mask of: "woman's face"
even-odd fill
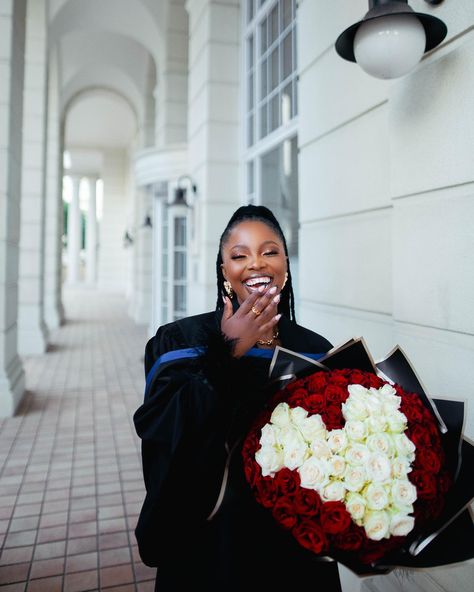
[[[287,259],[281,239],[268,225],[262,222],[249,220],[241,222],[233,228],[222,248],[222,270],[225,279],[230,282],[240,304],[253,292],[263,285],[266,291],[276,285],[280,291],[284,282],[287,269]]]

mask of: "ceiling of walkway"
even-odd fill
[[[154,121],[152,96],[156,86],[157,73],[164,50],[164,30],[171,8],[184,7],[184,0],[50,0],[49,29],[51,60],[55,62],[60,92],[60,110],[66,118],[66,147],[123,147],[129,145],[144,122]]]

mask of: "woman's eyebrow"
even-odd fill
[[[260,248],[265,246],[269,244],[275,245],[275,246],[279,247],[279,245],[276,241],[272,240],[266,240],[268,241],[264,241],[260,246]],[[244,244],[238,244],[232,246],[231,249],[249,249],[249,246]]]

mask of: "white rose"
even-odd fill
[[[368,412],[366,404],[366,389],[360,385],[350,385],[347,387],[350,394],[345,403],[343,403],[341,407],[343,416],[347,421],[352,420],[365,420],[368,416]]]
[[[380,483],[387,482],[390,478],[391,472],[391,464],[389,459],[384,453],[371,453],[365,465],[369,481]]]
[[[256,453],[255,458],[257,463],[261,466],[262,470],[262,476],[274,476],[275,472],[279,471],[283,466],[283,456],[282,452],[271,446],[266,446],[259,449]]]
[[[288,432],[283,443],[284,466],[291,470],[293,470],[301,466],[309,455],[309,449],[307,444],[301,435],[297,430],[293,430],[293,433]]]
[[[350,447],[346,450],[345,455],[346,462],[352,465],[365,465],[369,458],[370,452],[367,447],[363,444],[357,443],[351,443]]]
[[[353,520],[357,522],[357,524],[361,525],[361,521],[365,513],[366,509],[366,499],[362,495],[353,492],[349,492],[346,497],[345,504],[347,510],[350,514]]]
[[[401,398],[396,394],[396,390],[390,385],[386,384],[378,391],[383,397],[382,399],[383,409],[386,414],[389,414],[394,411],[398,410],[401,404]]]
[[[401,479],[397,479],[392,483],[391,490],[391,495],[394,503],[398,505],[408,505],[413,503],[417,498],[417,493],[416,488],[410,481]]]
[[[315,458],[324,459],[329,459],[333,456],[331,450],[325,440],[319,439],[314,439],[311,444],[311,450]]]
[[[393,411],[387,415],[387,422],[388,428],[391,432],[396,433],[402,433],[406,429],[407,423],[407,418],[402,412],[398,411]]]
[[[366,471],[363,465],[350,465],[346,467],[344,475],[344,484],[347,490],[353,492],[357,492],[361,490],[364,486],[367,480],[367,476]]]
[[[355,441],[361,441],[365,439],[367,435],[368,430],[366,421],[350,420],[345,423],[344,429],[349,439]]]
[[[397,392],[395,388],[391,385],[387,383],[382,386],[382,387],[378,389],[379,393],[381,394],[388,399],[395,397],[398,401],[398,405],[395,407],[397,408],[399,407],[401,400],[401,398],[397,396]]]
[[[371,433],[380,433],[385,431],[387,427],[387,419],[385,415],[381,412],[373,412],[367,420],[368,430]]]
[[[366,442],[367,447],[373,452],[378,452],[383,453],[388,456],[390,456],[393,450],[393,444],[392,440],[390,436],[382,432],[382,433],[371,434],[367,439]]]
[[[346,464],[345,460],[342,456],[338,455],[334,455],[328,459],[328,463],[330,474],[337,477],[341,476],[345,473]]]
[[[270,420],[274,425],[281,427],[289,425],[291,422],[290,406],[286,403],[279,403],[273,411]]]
[[[406,536],[414,527],[415,522],[414,517],[403,514],[394,514],[391,516],[390,527],[390,534],[396,536]]]
[[[414,453],[416,448],[413,442],[404,434],[394,434],[393,438],[397,450],[400,455],[406,457],[410,460],[414,460]]]
[[[294,407],[296,408],[292,408],[290,412],[293,423],[297,425],[298,426],[307,418],[308,414],[306,410],[301,407]]]
[[[367,537],[373,540],[380,541],[383,537],[388,538],[390,523],[390,518],[388,512],[381,510],[383,511],[367,511],[364,517],[364,526]]]
[[[277,442],[277,434],[278,428],[270,424],[266,424],[261,430],[261,434],[260,443],[262,447],[267,446],[274,446]]]
[[[412,471],[409,461],[404,457],[397,457],[392,460],[392,477],[396,479],[406,479],[407,474]]]
[[[389,495],[387,489],[383,486],[379,484],[372,483],[367,486],[368,487],[364,490],[363,494],[367,501],[367,508],[370,510],[383,510],[388,506],[389,502]]]
[[[304,419],[298,426],[303,436],[307,441],[311,442],[316,439],[325,439],[327,434],[326,427],[320,415],[316,414],[311,416]]]
[[[379,415],[383,413],[383,401],[380,395],[378,390],[373,387],[369,389],[369,395],[367,398],[366,404],[369,414],[374,416]]]
[[[343,501],[346,493],[346,489],[343,482],[338,480],[333,480],[328,483],[320,492],[321,498],[323,502],[332,501]]]
[[[346,433],[343,429],[334,429],[328,433],[327,442],[332,452],[337,453],[341,452],[347,447],[348,441]]]
[[[301,486],[302,487],[319,491],[328,483],[328,474],[329,472],[327,464],[323,459],[319,459],[314,457],[311,457],[304,462],[302,466],[297,469],[300,476]]]

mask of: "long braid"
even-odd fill
[[[281,292],[281,299],[278,307],[278,311],[296,322],[294,302],[294,296],[287,244],[282,230],[278,222],[272,212],[264,206],[257,206],[249,205],[240,207],[233,215],[229,221],[220,239],[216,263],[217,294],[216,309],[222,309],[224,305],[223,300],[223,294],[225,294],[224,283],[224,277],[222,271],[222,247],[226,242],[230,233],[235,226],[243,221],[250,220],[259,221],[268,225],[281,239],[284,247],[284,251],[287,258],[287,266],[288,278],[286,284]]]

